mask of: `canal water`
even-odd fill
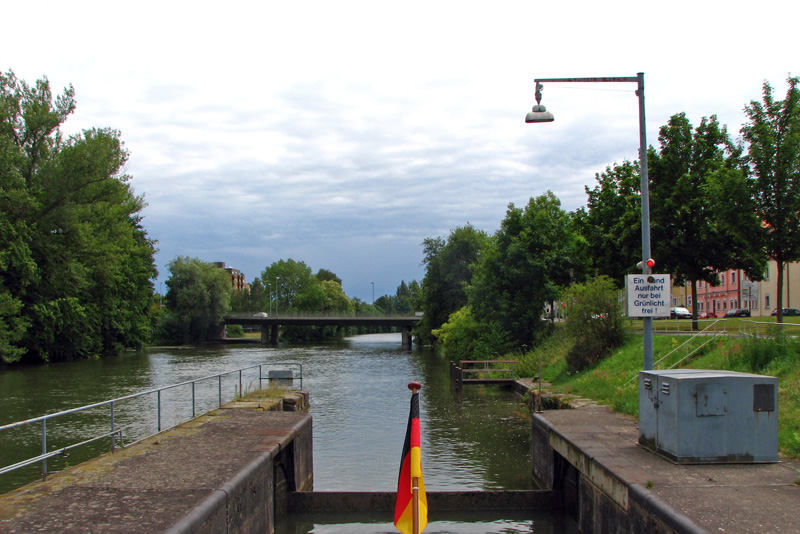
[[[335,344],[270,347],[248,345],[182,349],[152,349],[141,354],[128,353],[115,358],[73,362],[23,368],[8,367],[0,371],[0,425],[265,362],[265,370],[303,366],[303,388],[310,392],[314,442],[314,489],[318,491],[394,491],[408,415],[410,392],[406,385],[411,381],[420,381],[420,417],[422,429],[423,473],[427,491],[533,489],[530,453],[530,423],[527,408],[519,399],[492,386],[468,386],[458,395],[450,385],[448,364],[427,348],[402,349],[399,333],[358,336]],[[506,514],[502,517],[465,514],[433,519],[425,532],[576,533],[574,523],[553,514]],[[388,518],[327,516],[299,517],[281,525],[281,534],[350,532],[355,533],[396,532]],[[70,417],[59,423],[48,423],[48,450],[61,447],[110,430],[108,407]],[[126,444],[157,430],[157,400],[152,395],[121,403],[115,409],[116,427],[124,427]],[[27,429],[0,433],[0,467],[39,453],[41,429],[36,425]],[[197,412],[214,408],[220,394],[225,403],[233,398],[240,384],[236,374],[197,386]],[[191,417],[191,394],[180,387],[162,394],[162,428]],[[107,440],[50,461],[47,469],[57,470],[109,449]],[[0,476],[0,493],[38,478],[42,467],[36,465]],[[258,369],[242,377],[244,390],[257,387]]]

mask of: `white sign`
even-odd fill
[[[669,309],[671,285],[671,278],[669,274],[655,274],[649,275],[637,274],[627,276],[626,281],[627,307],[627,316],[632,317],[669,317],[670,313]]]

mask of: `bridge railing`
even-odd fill
[[[230,312],[224,315],[227,318],[240,318],[238,319],[259,317],[278,318],[356,318],[395,319],[422,319],[421,312],[410,314],[374,314],[367,312],[362,313],[326,312],[289,312],[271,313],[256,311],[250,312]]]
[[[40,427],[40,454],[0,468],[0,475],[41,462],[42,479],[46,479],[48,472],[48,459],[60,456],[69,456],[69,451],[103,440],[109,439],[112,454],[118,445],[125,447],[198,417],[199,407],[203,410],[201,415],[219,407],[225,403],[244,396],[256,380],[260,389],[264,380],[284,386],[297,380],[301,389],[303,375],[302,364],[298,362],[271,362],[246,367],[148,390],[125,396],[0,426],[0,442],[6,447],[5,436],[14,429]],[[77,436],[79,441],[53,448],[47,444],[53,433],[48,426],[77,414],[88,414],[98,410],[107,414],[108,420],[104,430],[99,430],[103,425],[67,422],[69,427],[65,433],[72,437]],[[121,405],[142,400],[148,397],[155,401],[154,420],[143,428],[155,428],[155,432],[142,431],[142,425],[132,425],[127,429],[118,425],[118,411]],[[223,381],[225,377],[234,379],[234,395],[224,395]],[[191,406],[191,417],[177,415],[173,413],[165,414],[165,408],[178,412]],[[134,441],[124,445],[124,431],[130,429],[134,434]],[[279,373],[280,380],[276,381],[274,370],[265,375],[264,367],[275,369],[290,369]],[[147,411],[140,402],[134,409],[137,414]],[[168,392],[178,392],[168,402],[164,399]],[[88,432],[82,431],[90,427]],[[92,418],[100,417],[95,414]]]

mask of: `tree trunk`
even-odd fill
[[[777,320],[776,318],[777,323],[783,323],[783,293],[784,275],[783,268],[784,262],[780,260],[776,260],[777,264]]]

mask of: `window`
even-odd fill
[[[731,281],[731,285],[735,285],[736,283],[736,272],[731,272],[731,276],[730,277]]]
[[[692,306],[692,298],[691,296],[687,296],[687,307],[691,308]]]
[[[764,278],[765,280],[769,280],[769,265],[768,265],[765,270],[764,274]]]
[[[765,302],[764,307],[766,309],[770,309],[770,296],[769,294],[765,294],[764,301]]]

